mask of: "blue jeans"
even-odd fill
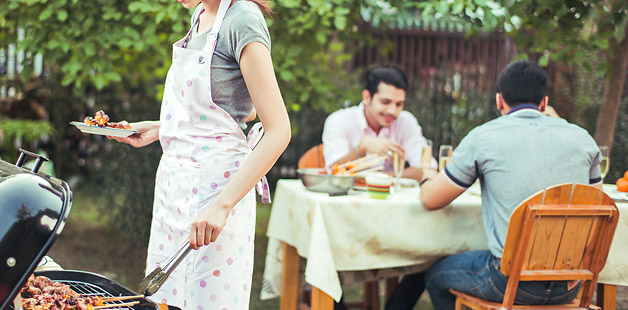
[[[425,278],[426,284],[434,309],[439,310],[455,309],[455,296],[449,292],[449,288],[487,300],[502,303],[508,279],[500,270],[500,260],[494,256],[487,250],[465,252],[447,257],[437,262],[427,270]],[[580,283],[569,291],[567,281],[527,281],[519,283],[515,300],[515,304],[532,305],[567,303],[576,297],[580,288]]]

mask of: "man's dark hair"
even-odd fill
[[[408,85],[407,79],[405,73],[397,67],[389,66],[382,66],[369,69],[365,75],[365,89],[369,91],[370,95],[372,96],[377,93],[380,82],[383,82],[405,91],[407,91]]]
[[[497,92],[501,94],[506,103],[511,107],[526,103],[537,105],[541,102],[544,97],[547,86],[547,74],[540,66],[535,63],[530,61],[520,60],[512,63],[503,69],[498,78],[497,83]]]

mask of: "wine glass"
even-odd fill
[[[400,179],[402,174],[405,167],[405,158],[394,152],[393,157],[393,170],[395,177],[394,191],[397,192],[400,188]]]
[[[421,166],[423,170],[424,173],[428,170],[431,164],[432,154],[432,140],[426,140],[427,145],[422,148],[421,162]]]
[[[439,171],[443,171],[448,163],[451,159],[453,151],[453,147],[450,145],[441,145],[439,149]]]
[[[610,164],[610,151],[608,146],[599,146],[600,151],[601,155],[600,166],[602,180],[604,179],[607,174],[609,170]]]

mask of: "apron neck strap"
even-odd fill
[[[211,52],[214,48],[217,40],[218,33],[222,25],[225,15],[231,4],[232,0],[221,0],[220,3],[215,20],[212,27],[210,31],[207,35],[206,45],[203,47],[203,51],[207,52]]]

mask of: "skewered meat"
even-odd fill
[[[57,282],[55,282],[48,278],[43,276],[35,277],[31,275],[26,284],[21,291],[22,301],[22,305],[25,310],[93,310],[95,306],[102,306],[103,302],[101,296],[83,296],[75,292],[67,285]]]
[[[119,122],[110,122],[109,116],[102,110],[98,110],[100,111],[96,112],[94,117],[87,116],[84,120],[85,124],[93,126],[106,127],[122,129],[131,129],[131,128],[128,122],[124,120]]]

